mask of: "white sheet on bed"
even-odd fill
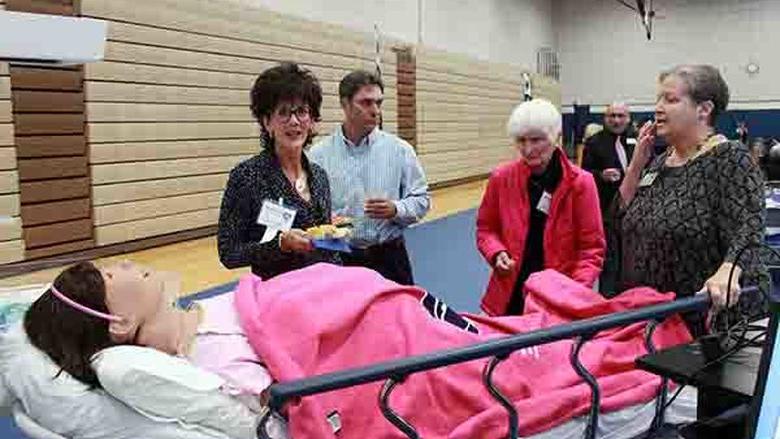
[[[647,431],[655,415],[655,400],[648,403],[633,406],[614,412],[599,415],[599,428],[596,437],[603,439],[633,439]],[[665,421],[670,424],[679,424],[696,421],[697,395],[696,389],[686,387],[679,396],[665,412]],[[588,420],[587,415],[570,421],[546,432],[531,436],[530,439],[581,439]]]

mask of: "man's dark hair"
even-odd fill
[[[382,92],[384,92],[384,86],[382,80],[377,75],[364,70],[356,70],[346,75],[341,81],[339,85],[339,94],[340,100],[351,100],[358,91],[364,86],[375,85],[379,87]]]
[[[271,135],[263,124],[263,119],[272,115],[280,103],[300,100],[309,107],[312,121],[319,122],[321,117],[322,91],[318,80],[309,70],[305,69],[294,63],[286,62],[263,71],[257,78],[251,91],[251,111],[261,127],[261,133],[262,143],[265,148],[273,149]],[[310,135],[306,142],[307,146],[314,137]]]

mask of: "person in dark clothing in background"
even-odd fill
[[[599,289],[603,294],[610,296],[614,293],[618,266],[618,257],[612,238],[612,225],[611,204],[624,177],[627,167],[631,160],[636,142],[628,105],[621,103],[613,103],[606,110],[604,120],[604,129],[587,140],[585,144],[582,167],[593,174],[597,185],[601,210],[604,220],[604,227],[607,238],[607,253],[603,271],[599,281]]]

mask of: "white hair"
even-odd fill
[[[562,118],[560,113],[554,105],[546,100],[539,98],[524,102],[516,106],[509,118],[507,125],[508,134],[512,137],[516,137],[526,133],[531,130],[539,130],[547,134],[551,142],[556,142],[562,130]]]

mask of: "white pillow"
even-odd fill
[[[225,435],[186,430],[176,425],[153,422],[100,390],[92,390],[63,371],[57,376],[59,369],[46,355],[30,344],[22,327],[19,323],[0,335],[0,375],[6,388],[5,392],[16,404],[20,404],[30,419],[45,429],[71,439],[134,439],[143,438],[166,439],[224,439]]]
[[[226,382],[217,375],[194,366],[185,359],[172,356],[151,348],[125,345],[108,348],[98,353],[93,361],[93,366],[104,389],[113,396],[151,418],[223,432],[233,439],[255,439],[258,420],[261,418],[238,400],[229,396],[220,389]]]

